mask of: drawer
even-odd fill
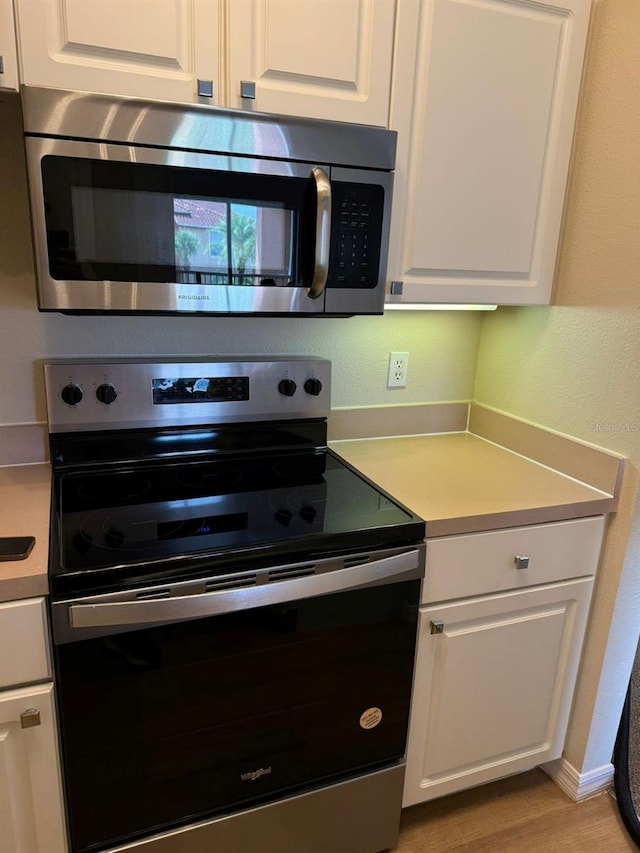
[[[51,672],[49,658],[45,602],[43,597],[0,603],[0,687],[8,687],[51,679]]]
[[[597,568],[604,529],[604,516],[493,531],[437,538],[427,541],[425,578],[423,582],[422,604],[515,589],[572,578],[594,575]],[[528,558],[528,568],[517,568],[516,557]]]

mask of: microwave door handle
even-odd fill
[[[325,171],[319,167],[313,167],[311,177],[315,183],[317,203],[316,209],[314,273],[308,293],[309,297],[314,299],[320,297],[324,292],[328,276],[331,226],[331,186],[329,178]]]

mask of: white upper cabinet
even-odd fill
[[[399,5],[390,127],[400,132],[394,199],[389,279],[403,282],[402,295],[388,295],[388,302],[535,304],[550,301],[590,10],[590,0],[403,0]]]
[[[0,0],[0,89],[18,90],[18,75],[13,8],[11,0]]]
[[[197,101],[198,79],[210,81],[213,88],[213,99],[204,102],[219,103],[221,50],[220,43],[219,2],[213,0],[72,0],[16,0],[18,36],[22,82],[32,85],[187,102]]]
[[[229,46],[229,102],[230,107],[253,108],[262,112],[282,113],[388,126],[395,8],[395,0],[243,0],[231,0],[228,9]],[[241,97],[241,80],[255,84],[255,102]]]
[[[237,108],[388,126],[395,9],[394,0],[181,0],[16,0],[22,81],[27,84],[185,102],[201,102]],[[199,98],[199,81],[212,84],[212,98]]]

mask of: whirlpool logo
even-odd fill
[[[271,774],[272,770],[272,766],[265,768],[260,768],[256,770],[246,772],[241,774],[241,781],[255,781],[261,777],[267,775]]]

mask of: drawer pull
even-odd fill
[[[430,623],[430,634],[440,634],[444,632],[444,623],[441,621],[433,621],[433,619]]]
[[[41,725],[41,719],[39,710],[35,708],[29,708],[20,714],[20,724],[23,729]]]
[[[514,562],[517,570],[526,569],[529,567],[529,556],[519,556],[514,556]]]

